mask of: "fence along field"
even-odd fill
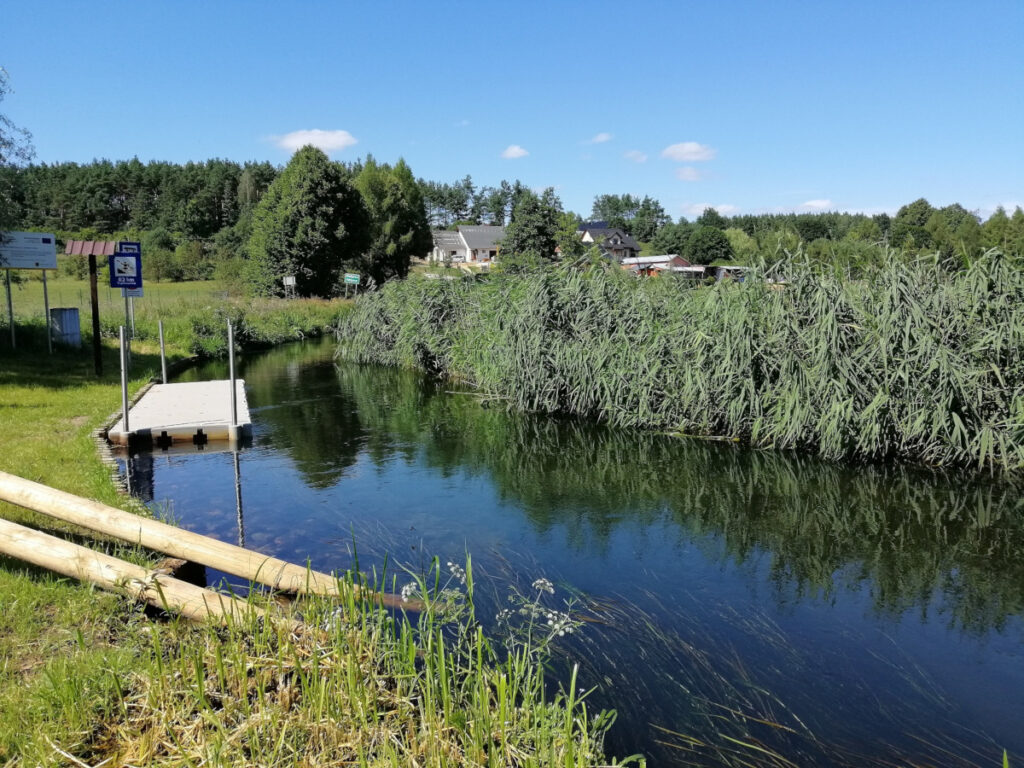
[[[739,439],[753,446],[809,450],[829,459],[909,459],[937,466],[960,466],[1000,473],[1024,467],[1024,274],[1012,258],[991,250],[965,268],[956,269],[934,257],[911,258],[887,251],[879,268],[856,281],[811,263],[797,254],[770,265],[762,261],[748,282],[693,287],[671,279],[638,280],[612,268],[561,268],[524,275],[495,275],[487,281],[397,281],[362,299],[340,325],[341,355],[356,361],[411,367],[462,379],[525,410],[580,415],[620,425]],[[762,279],[769,273],[786,277],[782,290]]]

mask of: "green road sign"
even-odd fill
[[[360,275],[357,273],[344,273],[344,284],[351,284],[358,285],[360,282]]]

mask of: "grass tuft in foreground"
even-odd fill
[[[23,765],[60,764],[64,753],[91,765],[105,760],[131,765],[193,765],[530,766],[591,766],[604,763],[601,741],[612,717],[590,712],[573,679],[558,693],[550,696],[543,676],[548,642],[523,643],[521,639],[500,652],[473,620],[471,568],[465,570],[466,590],[438,589],[440,570],[436,562],[413,591],[427,606],[421,614],[397,614],[371,605],[312,599],[298,606],[308,629],[299,635],[250,614],[226,628],[150,621],[138,616],[115,651],[89,655],[85,665],[74,652],[51,660],[18,697],[19,714],[8,710],[0,734],[0,759],[17,755]]]

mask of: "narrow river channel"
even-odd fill
[[[236,497],[235,455],[213,451],[145,454],[130,460],[133,491],[187,528],[324,570],[349,568],[357,545],[360,566],[423,569],[432,557],[463,563],[470,553],[480,595],[478,615],[492,617],[505,606],[510,587],[526,592],[539,576],[556,584],[552,607],[572,592],[587,620],[579,632],[560,641],[555,675],[565,679],[569,663],[580,663],[580,686],[596,687],[593,703],[619,711],[607,744],[610,755],[644,752],[652,765],[784,765],[766,757],[773,750],[799,765],[1001,765],[1003,747],[1024,757],[1024,514],[1017,487],[987,478],[939,474],[918,468],[831,464],[804,457],[521,414],[411,372],[335,363],[331,342],[288,345],[241,361],[254,425],[253,444],[238,455],[241,508]],[[188,372],[192,380],[223,377],[221,363]]]

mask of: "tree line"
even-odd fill
[[[280,293],[282,276],[295,275],[299,292],[331,295],[341,271],[357,271],[378,282],[407,274],[411,259],[424,256],[431,249],[430,229],[473,223],[506,226],[501,260],[511,269],[584,256],[587,251],[576,234],[585,217],[566,209],[552,188],[538,193],[516,179],[478,187],[469,175],[451,183],[416,178],[403,159],[392,165],[379,163],[371,157],[348,164],[331,161],[320,150],[301,149],[284,168],[265,162],[240,163],[221,159],[184,163],[94,160],[90,163],[28,164],[25,140],[16,154],[7,146],[8,161],[0,163],[3,216],[8,226],[52,230],[67,239],[141,239],[149,280],[205,279],[216,276],[259,293]],[[936,208],[923,198],[903,206],[894,216],[834,212],[722,215],[710,207],[693,221],[669,216],[657,199],[627,194],[597,194],[586,220],[607,222],[642,242],[649,253],[676,253],[697,264],[728,261],[749,262],[758,251],[803,249],[813,257],[845,267],[864,268],[876,263],[881,246],[969,261],[990,247],[1024,254],[1024,211],[997,209],[986,221],[957,203]],[[73,275],[84,275],[85,260],[66,259],[64,268]]]

